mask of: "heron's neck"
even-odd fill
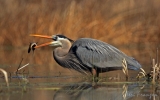
[[[70,41],[61,41],[62,43],[62,47],[58,47],[54,49],[54,57],[58,59],[62,57],[64,57],[68,54],[69,48],[70,50],[71,45]]]

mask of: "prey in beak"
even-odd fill
[[[37,43],[30,43],[28,50],[28,53],[32,52],[31,51],[31,49],[34,53],[35,48],[37,45]]]

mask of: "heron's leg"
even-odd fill
[[[92,76],[93,74],[92,78],[93,76],[92,81],[94,82],[98,82],[99,73],[98,72],[95,68],[92,68]]]

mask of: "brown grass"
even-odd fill
[[[30,0],[0,0],[0,33],[1,35],[0,40],[0,44],[4,47],[15,47],[15,49],[22,47],[27,47],[30,42],[36,42],[41,43],[46,40],[40,39],[36,39],[32,37],[29,37],[29,34],[33,34],[33,33],[50,35],[55,34],[61,33],[75,40],[81,37],[89,37],[98,39],[106,42],[115,46],[127,54],[132,56],[139,60],[143,64],[150,65],[151,58],[155,58],[155,52],[157,47],[160,47],[160,15],[159,11],[160,5],[160,0],[142,0],[140,1],[128,0],[93,0],[33,0],[35,1]],[[52,52],[49,48],[48,52],[43,52],[47,50],[45,49],[42,51],[36,51],[34,59],[28,56],[27,52],[27,48],[15,51],[11,51],[5,48],[6,49],[2,49],[1,56],[2,61],[0,63],[9,63],[14,64],[19,62],[22,57],[26,58],[26,63],[32,59],[32,64],[44,65],[48,65],[49,69],[42,68],[43,71],[48,69],[52,70],[57,70],[57,65],[54,61],[52,57]],[[54,63],[56,67],[52,67]],[[13,56],[18,59],[13,59]],[[47,59],[43,59],[44,56]],[[10,54],[7,53],[10,52]]]

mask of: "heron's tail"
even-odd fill
[[[142,67],[139,62],[135,59],[131,57],[129,60],[127,60],[128,69],[135,70],[140,70],[141,67],[142,69]]]

